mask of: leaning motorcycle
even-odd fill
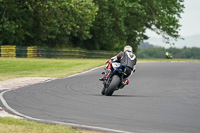
[[[111,71],[109,73],[108,77],[103,80],[103,84],[104,86],[101,93],[103,94],[101,95],[111,96],[113,95],[111,94],[115,93],[113,92],[119,89],[122,89],[125,85],[124,80],[125,82],[124,76],[126,75],[125,70],[126,72],[126,68],[125,65],[118,63],[114,62],[116,63],[112,63],[111,66]],[[104,74],[106,73],[101,73]]]

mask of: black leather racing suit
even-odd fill
[[[133,73],[131,72],[135,72],[137,59],[135,55],[131,52],[125,51],[126,52],[121,52],[115,56],[111,58],[111,61],[114,62],[118,62],[126,66],[126,76],[123,78],[127,78]]]

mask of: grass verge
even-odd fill
[[[104,65],[106,61],[106,59],[29,59],[23,58],[25,59],[19,58],[0,58],[0,81],[9,79],[13,78],[28,77],[47,77],[58,78],[63,77],[80,72],[99,66]]]
[[[65,126],[55,125],[51,125],[39,123],[28,121],[21,119],[16,119],[8,117],[4,118],[0,118],[0,132],[3,133],[80,133],[80,132],[73,129],[69,127]]]

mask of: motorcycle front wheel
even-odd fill
[[[105,89],[105,95],[107,96],[111,96],[114,92],[118,86],[120,82],[120,79],[118,75],[114,75],[112,78],[112,80],[108,88]]]
[[[102,95],[105,95],[105,92],[106,88],[103,88],[101,92]]]

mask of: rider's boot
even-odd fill
[[[110,68],[108,71],[107,69],[105,73],[102,73],[105,75],[98,80],[103,81],[107,78],[108,78],[109,75],[111,71]]]
[[[120,89],[122,89],[124,86],[129,84],[129,80],[128,79],[124,79],[126,80],[122,82],[119,88]]]
[[[126,85],[130,84],[129,83],[129,80],[127,78],[124,83]]]

